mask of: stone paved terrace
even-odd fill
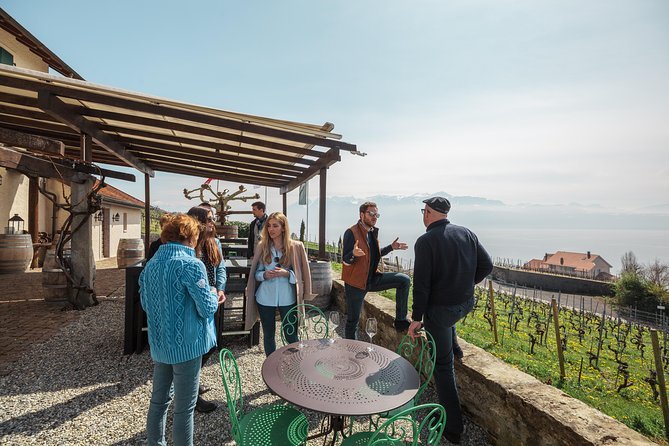
[[[123,356],[124,271],[116,269],[115,258],[97,264],[97,288],[101,304],[83,311],[60,311],[61,305],[45,303],[41,297],[41,278],[38,271],[21,274],[0,276],[2,283],[0,338],[0,367],[3,371],[0,381],[0,445],[135,445],[145,443],[145,418],[151,391],[151,376],[152,364],[148,350],[138,355]],[[202,372],[202,382],[211,389],[206,396],[220,406],[214,413],[195,415],[195,445],[231,445],[230,427],[218,362],[210,361]],[[227,345],[237,357],[242,372],[246,411],[278,401],[267,389],[260,375],[264,354],[260,347],[247,348],[245,339],[231,339]],[[468,420],[463,445],[487,445],[486,433]],[[313,434],[318,429],[319,413],[305,411]],[[429,388],[423,398],[425,402],[436,400],[433,389]],[[314,445],[323,443],[313,440]]]
[[[60,328],[76,320],[81,313],[76,311],[62,311],[64,304],[44,302],[43,295],[41,268],[37,268],[26,273],[12,274],[0,274],[0,376],[5,375],[9,372],[9,368],[31,344],[42,342],[55,335]],[[107,296],[117,293],[120,288],[123,296],[124,278],[124,271],[116,269],[116,258],[101,260],[96,265],[98,270],[96,286],[96,290],[100,296]]]

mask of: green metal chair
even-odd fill
[[[303,303],[297,305],[289,310],[286,314],[282,322],[281,339],[284,346],[288,344],[286,337],[295,334],[299,334],[298,329],[300,324],[304,324],[306,339],[310,339],[310,336],[314,335],[313,339],[328,339],[329,325],[328,319],[320,308],[310,304]]]
[[[223,384],[225,389],[233,438],[238,446],[277,446],[306,444],[308,432],[308,421],[302,413],[288,405],[278,404],[260,408],[246,414],[243,413],[243,400],[241,380],[237,364],[232,352],[226,349],[221,349],[219,356]]]
[[[446,414],[444,408],[438,404],[431,403],[411,407],[394,415],[387,420],[374,432],[361,432],[355,433],[344,439],[340,445],[345,446],[373,446],[410,445],[414,446],[419,444],[436,445],[440,442],[446,421]],[[421,418],[422,413],[426,414]]]
[[[396,414],[414,406],[418,405],[420,397],[431,380],[434,372],[436,357],[436,349],[435,342],[431,334],[424,329],[419,332],[425,335],[412,339],[409,335],[405,335],[401,340],[396,352],[413,364],[416,369],[421,380],[421,384],[414,398],[402,406],[391,411],[378,414],[379,419],[371,422],[377,426],[381,418],[389,418]]]

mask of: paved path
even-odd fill
[[[514,285],[502,284],[493,280],[493,286],[495,291],[501,290],[512,295],[515,292],[517,296],[527,299],[533,299],[545,301],[550,303],[552,298],[559,300],[560,306],[565,306],[573,308],[577,310],[582,308],[586,311],[602,315],[604,310],[605,300],[603,297],[597,297],[581,295],[567,294],[562,294],[558,292],[544,291],[538,289],[526,288]],[[608,301],[606,304],[606,314],[616,318],[617,314]]]
[[[43,341],[53,336],[64,326],[69,324],[78,318],[80,313],[74,310],[62,311],[66,303],[50,303],[44,301],[42,284],[41,269],[37,268],[24,273],[8,274],[0,274],[0,335],[0,375],[6,375],[8,371],[8,366],[17,360],[26,347],[32,343]],[[116,268],[116,258],[111,258],[96,262],[96,280],[95,289],[99,297],[108,296],[119,293],[123,296],[125,281],[125,271]]]

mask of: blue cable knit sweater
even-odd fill
[[[178,243],[170,242],[161,246],[151,260],[146,265],[140,276],[140,290],[141,304],[147,314],[149,342],[152,360],[167,364],[175,364],[191,360],[202,355],[216,345],[216,340],[213,316],[218,307],[217,297],[216,293],[211,292],[204,264],[196,258],[194,249]]]

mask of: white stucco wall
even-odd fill
[[[25,230],[28,230],[28,201],[29,181],[27,177],[14,171],[0,168],[0,174],[2,177],[2,183],[0,186],[0,232],[5,233],[8,219],[17,214],[25,220]]]
[[[109,239],[110,243],[109,252],[109,257],[116,257],[119,241],[124,238],[141,238],[141,209],[123,206],[115,204],[103,205],[103,208],[109,208],[109,214],[110,218],[109,225]],[[93,220],[93,240],[92,240],[94,256],[96,261],[104,258],[103,253],[103,226],[106,222],[100,222]],[[123,222],[124,214],[127,214],[127,226],[125,230]],[[119,221],[115,222],[112,218],[117,212],[119,215]]]
[[[0,46],[10,53],[12,54],[15,66],[28,69],[44,72],[48,72],[48,64],[41,59],[40,57],[33,53],[25,46],[17,41],[15,37],[4,30],[0,28]]]

